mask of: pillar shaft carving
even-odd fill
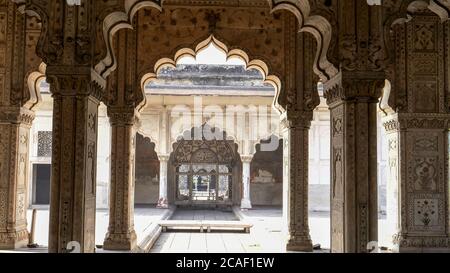
[[[0,5],[0,28],[0,108],[0,249],[12,249],[27,246],[28,240],[26,213],[28,206],[29,152],[30,127],[34,117],[33,107],[37,102],[37,96],[32,99],[24,80],[26,71],[31,65],[26,62],[32,62],[26,58],[26,41],[27,17],[18,11],[18,6],[10,1],[3,1]]]
[[[95,244],[96,183],[98,120],[98,108],[100,101],[104,100],[106,83],[104,78],[92,69],[96,53],[95,25],[94,2],[90,1],[85,2],[81,5],[72,5],[65,1],[42,1],[29,3],[26,8],[30,8],[41,17],[44,31],[39,40],[36,51],[46,64],[46,75],[54,100],[53,114],[52,161],[49,240],[49,252],[67,252],[67,244],[72,241],[78,242],[81,247],[80,252],[95,252]]]
[[[288,241],[286,247],[288,251],[301,251],[312,252],[312,243],[309,232],[308,213],[308,175],[309,153],[309,130],[312,117],[312,113],[308,113],[299,115],[295,113],[287,112],[282,118],[283,154],[283,173],[284,177],[283,182],[283,201],[284,213],[283,217],[288,229]]]
[[[448,87],[445,80],[449,71],[450,56],[448,53],[450,28],[448,22],[444,22],[436,10],[429,7],[409,9],[413,6],[406,6],[411,20],[401,20],[390,26],[389,46],[391,46],[389,78],[391,88],[385,111],[391,114],[384,119],[384,125],[388,136],[389,152],[389,183],[399,189],[396,200],[399,212],[394,243],[400,252],[450,251],[449,228],[449,194],[448,183],[449,179],[448,164],[449,143],[448,134],[450,116],[449,112]]]
[[[140,126],[138,110],[139,106],[145,99],[142,89],[136,86],[135,64],[136,60],[135,40],[131,38],[136,34],[133,31],[125,30],[119,32],[115,38],[115,43],[118,53],[118,66],[116,71],[112,74],[108,84],[108,95],[106,99],[112,132],[111,161],[110,202],[110,211],[109,226],[104,243],[104,249],[111,250],[133,250],[136,246],[137,240],[134,225],[134,205],[135,183],[135,165],[136,133],[139,126]]]
[[[378,77],[378,73],[346,73],[342,73],[332,87],[326,89],[325,94],[331,110],[331,244],[332,252],[367,252],[367,243],[377,240],[378,211],[377,204],[377,110],[376,103],[384,84],[384,78]]]
[[[72,241],[80,242],[81,252],[95,252],[96,181],[96,176],[98,112],[99,100],[97,96],[99,87],[92,83],[90,75],[64,74],[49,74],[47,80],[50,84],[54,99],[53,114],[52,161],[50,218],[49,239],[49,252],[66,252],[67,244]]]
[[[136,114],[133,108],[127,109],[108,108],[108,113],[110,120],[112,132],[111,161],[111,168],[110,215],[108,232],[105,239],[104,245],[104,249],[109,250],[131,250],[135,248],[137,239],[134,227],[134,202],[135,164],[136,134]]]
[[[34,113],[27,109],[21,108],[19,112],[10,112],[3,108],[0,108],[0,172],[2,175],[0,177],[0,249],[13,249],[26,246],[28,243],[28,237],[26,213],[28,206],[27,202],[28,198],[27,194],[29,173],[29,144],[31,123],[34,117]]]
[[[367,252],[367,246],[370,241],[377,241],[377,220],[378,216],[377,199],[377,110],[376,106],[385,82],[385,57],[382,27],[382,9],[378,6],[369,6],[365,1],[351,0],[336,2],[339,22],[337,33],[338,40],[335,59],[339,62],[340,72],[333,78],[324,83],[325,94],[331,113],[331,252]]]
[[[384,123],[388,135],[389,155],[389,183],[396,184],[398,188],[398,194],[397,198],[399,213],[396,228],[397,232],[394,237],[394,243],[400,252],[450,251],[449,217],[448,158],[449,145],[448,130],[450,115],[446,114],[408,114],[394,114],[385,118]]]

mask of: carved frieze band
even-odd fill
[[[387,132],[397,131],[409,129],[439,129],[446,130],[450,125],[450,116],[445,114],[396,114],[391,116],[393,118],[386,119],[383,124],[384,127]]]

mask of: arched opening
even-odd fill
[[[278,5],[269,0],[267,6],[262,5],[257,8],[265,11],[262,12],[258,10],[255,14],[259,13],[263,17],[268,17],[268,24],[273,26],[264,30],[266,24],[257,24],[249,28],[249,31],[259,32],[258,40],[252,41],[251,34],[246,37],[237,37],[229,29],[222,33],[216,29],[228,29],[217,25],[219,20],[214,21],[214,12],[207,11],[207,16],[203,16],[209,21],[206,28],[203,21],[199,25],[204,33],[194,35],[195,39],[183,37],[183,41],[175,41],[176,49],[195,44],[199,41],[204,40],[204,42],[199,43],[197,48],[185,51],[181,50],[175,52],[174,45],[170,45],[161,42],[162,47],[171,48],[159,56],[160,62],[147,67],[138,65],[138,71],[131,71],[130,74],[134,73],[139,74],[139,79],[146,72],[153,71],[156,77],[164,65],[171,64],[175,67],[179,57],[188,54],[200,52],[205,46],[213,44],[226,53],[228,58],[237,56],[244,61],[244,65],[235,70],[239,73],[244,75],[251,70],[257,70],[262,76],[257,79],[258,84],[248,89],[246,94],[240,94],[238,90],[227,89],[225,93],[230,96],[235,96],[232,101],[237,105],[245,96],[251,99],[258,98],[256,105],[261,105],[270,109],[273,104],[279,112],[284,111],[286,107],[278,105],[280,101],[284,104],[292,98],[287,98],[286,94],[282,94],[281,79],[283,74],[290,73],[290,81],[286,81],[286,90],[295,90],[297,87],[294,79],[293,75],[296,69],[290,60],[296,59],[292,50],[288,54],[281,51],[290,51],[287,49],[293,49],[292,44],[288,44],[294,40],[285,38],[294,36],[287,35],[288,31],[284,32],[283,28],[288,25],[290,33],[296,33],[300,30],[304,30],[314,33],[320,44],[321,49],[328,47],[330,35],[319,35],[325,32],[329,34],[331,28],[325,29],[329,26],[324,18],[320,17],[309,17],[308,4],[302,4],[298,5],[292,4],[284,4]],[[143,17],[147,17],[148,10],[141,9],[141,12],[137,11],[144,7],[149,6],[158,8],[158,4],[152,1],[125,1],[125,12],[119,12],[109,17],[105,22],[104,26],[106,29],[105,36],[108,46],[108,50],[112,50],[112,44],[113,42],[112,35],[121,28],[133,25],[139,27]],[[244,135],[251,139],[240,142],[238,147],[241,147],[240,155],[248,156],[254,153],[253,148],[256,142],[261,139],[261,135],[253,135],[253,129],[254,108],[248,107],[244,110],[235,110],[237,118],[242,118],[251,126],[244,126],[244,132],[240,132],[241,127],[237,126],[231,130],[225,125],[219,126],[236,138],[238,143]],[[215,173],[205,168],[193,173],[192,177],[196,176],[197,180],[201,178],[201,187],[197,187],[200,192],[204,191],[202,186],[204,179],[209,180],[206,187],[209,193],[212,188],[211,184],[214,177],[220,176],[221,173]],[[332,65],[327,65],[326,58],[326,50],[320,50],[317,56],[319,64],[314,65],[315,69],[325,77],[330,77],[325,74],[333,71]],[[106,76],[115,68],[115,64],[114,55],[110,60],[107,59],[95,68],[99,75]],[[211,115],[199,123],[207,122],[215,126],[214,122],[218,120],[217,116],[212,117],[223,104],[218,107],[212,106],[213,100],[207,103],[209,108],[205,111]],[[158,138],[166,138],[166,147],[158,147],[155,152],[161,157],[167,156],[171,152],[168,143],[172,144],[171,136],[164,136],[160,134]],[[249,182],[252,181],[250,167],[249,167],[242,171],[241,179]],[[174,16],[175,19],[182,21],[191,15],[185,16],[186,9]],[[279,10],[289,10],[297,17],[297,22],[291,13],[289,16],[281,16]],[[245,23],[246,19],[239,15],[231,14],[241,21],[237,24]],[[206,94],[200,94],[210,99],[216,95],[219,99],[223,98],[212,93]],[[248,186],[247,190],[243,190],[242,195],[247,194],[248,199],[252,199]],[[145,136],[154,134],[152,128],[146,128]],[[226,192],[216,188],[216,202],[220,196],[220,192]],[[166,55],[172,57],[174,51],[176,54],[175,61],[165,58]],[[170,123],[170,117],[167,124],[160,120],[158,126],[165,126]],[[143,86],[147,85],[149,77],[143,77]],[[269,93],[269,87],[265,83],[270,83],[275,89],[274,93],[272,88]],[[221,195],[223,199],[229,199],[229,194],[225,193]],[[139,40],[137,44],[145,44],[149,40]],[[138,46],[136,47],[142,55],[142,52],[148,53]],[[228,20],[222,19],[229,24],[234,24],[233,20]],[[145,62],[141,55],[136,62]],[[230,173],[223,171],[223,177],[230,176]],[[242,48],[238,47],[229,47],[229,43],[237,46],[242,45]],[[164,169],[164,163],[160,161],[160,169]],[[141,32],[146,29],[147,24],[137,32]],[[276,114],[270,114],[268,119],[279,114],[275,111]],[[264,44],[263,48],[269,48],[266,53],[260,46]],[[276,130],[277,126],[272,126],[269,130]],[[270,36],[275,33],[279,36],[274,38]],[[257,80],[250,79],[251,85]],[[163,108],[167,105],[164,97]],[[271,98],[270,104],[266,103],[269,97]],[[322,29],[314,26],[315,25],[322,25]],[[269,121],[270,126],[277,124]],[[136,23],[131,21],[136,16]],[[171,94],[175,97],[181,95],[179,94]],[[149,104],[153,103],[151,100],[156,96],[152,96]],[[296,22],[300,23],[300,27],[296,25]],[[220,165],[215,164],[219,170]],[[162,180],[163,174],[158,178]],[[273,70],[273,75],[268,72]],[[251,100],[244,103],[250,104]],[[272,99],[275,93],[276,99]],[[231,194],[231,198],[237,195]],[[284,66],[285,61],[287,63],[285,68]],[[118,199],[119,203],[123,199]],[[116,19],[120,18],[119,23]],[[275,14],[273,17],[271,11]],[[157,68],[152,71],[153,67]],[[249,55],[250,51],[253,55]],[[246,165],[250,166],[250,162]],[[100,169],[105,169],[104,166]],[[176,24],[181,22],[174,22]],[[154,39],[156,37],[149,37]],[[191,128],[192,124],[188,126]],[[193,20],[192,23],[196,24]],[[139,19],[139,13],[141,14]],[[222,43],[221,41],[227,41]],[[168,40],[173,41],[173,39]]]
[[[95,208],[108,208],[109,161],[117,165],[112,172],[111,220],[111,242],[133,247],[132,198],[134,192],[135,126],[140,122],[137,112],[144,110],[143,135],[159,139],[146,155],[147,145],[137,145],[138,156],[154,162],[154,173],[140,172],[145,181],[158,181],[158,207],[185,201],[190,204],[235,205],[250,215],[260,204],[274,204],[274,200],[262,200],[278,195],[277,188],[270,188],[277,180],[276,167],[262,166],[269,163],[283,168],[284,196],[290,251],[310,251],[306,196],[330,192],[332,197],[333,250],[366,252],[367,242],[377,239],[374,221],[379,220],[379,243],[393,234],[401,251],[449,251],[448,111],[448,48],[449,27],[443,22],[449,18],[448,1],[429,0],[349,2],[357,30],[346,27],[347,3],[285,0],[237,1],[128,0],[120,1],[62,1],[54,8],[45,1],[12,0],[1,3],[2,25],[0,51],[4,53],[0,102],[0,204],[0,247],[17,247],[27,240],[27,198],[38,207],[49,202],[49,174],[52,167],[52,191],[51,251],[66,252],[66,242],[81,239],[82,251],[94,251]],[[217,127],[233,136],[241,166],[239,175],[234,176],[235,165],[220,161],[216,138],[195,140],[187,146],[204,145],[199,150],[188,152],[194,159],[173,165],[169,160],[182,140],[174,139],[181,131],[206,125]],[[253,147],[263,137],[253,129],[259,125],[260,106],[274,106],[283,117],[283,151],[280,164],[279,146],[273,155],[263,154]],[[332,106],[331,129],[325,127],[327,117],[309,120],[318,99],[315,88],[305,83],[313,79],[306,68],[312,67],[321,80],[329,82],[337,107]],[[51,99],[38,106],[43,71],[32,73],[28,79],[29,91],[25,88],[29,71],[37,68],[34,49],[41,23],[44,35],[40,35],[38,54],[51,62],[48,80],[55,84],[55,114],[45,106]],[[244,63],[220,68],[180,62],[185,55],[195,56],[209,47],[219,48],[228,57],[239,57]],[[121,66],[123,70],[117,73],[120,97],[95,91],[89,102],[83,105],[82,96],[89,97],[92,90],[77,90],[91,79],[103,87],[110,72]],[[388,113],[382,105],[377,129],[375,122],[375,101],[383,72],[392,73],[393,98],[388,100],[392,111]],[[109,151],[108,121],[97,123],[99,100],[105,99],[116,102],[113,138],[121,142]],[[228,104],[245,106],[233,110],[233,121],[243,119],[246,125],[228,126],[225,109]],[[302,37],[304,31],[312,34],[317,44],[314,54],[299,52],[308,47]],[[394,67],[384,67],[384,51],[395,51]],[[331,167],[328,167],[327,145],[320,144],[332,132]],[[16,9],[35,15],[42,14],[41,21],[22,17]],[[378,162],[378,218],[375,212],[376,170]],[[275,103],[267,103],[269,89],[275,87]],[[385,20],[385,41],[380,37],[379,20]],[[149,89],[146,106],[138,86]],[[97,14],[91,3],[109,7]],[[309,164],[307,153],[310,126],[312,137]],[[123,28],[134,28],[121,37],[113,36]],[[328,55],[342,68],[343,74],[327,60]],[[383,5],[384,10],[368,8],[365,3]],[[38,115],[36,124],[29,131],[36,110]],[[171,181],[175,181],[174,196],[170,194]],[[262,198],[256,191],[274,193]],[[360,17],[360,10],[369,15],[367,21]],[[151,203],[149,195],[137,198]],[[145,187],[137,189],[137,193],[147,194]],[[269,134],[278,128],[272,121]],[[254,183],[268,186],[259,191]],[[238,179],[241,191],[233,191]],[[50,153],[54,156],[54,165],[50,167]],[[50,132],[52,114],[55,132]],[[237,82],[221,89],[223,83]],[[63,32],[72,28],[74,36]],[[388,229],[388,236],[380,235]]]
[[[261,61],[253,61],[241,50],[228,51],[228,47],[214,36],[210,36],[192,50],[184,49],[178,50],[174,60],[167,58],[158,61],[155,66],[156,73],[146,73],[142,80],[142,85],[147,95],[147,102],[141,112],[141,131],[155,139],[159,139],[156,149],[160,155],[169,155],[167,166],[167,205],[177,207],[172,221],[201,219],[206,220],[222,220],[239,219],[232,211],[252,208],[252,198],[257,202],[253,209],[242,214],[253,219],[259,215],[264,215],[266,225],[273,225],[273,218],[265,216],[267,209],[277,208],[277,220],[281,226],[283,171],[282,159],[283,143],[276,135],[280,135],[280,115],[273,105],[282,82],[276,77],[269,74],[268,66]],[[163,234],[152,251],[161,252],[160,245],[165,245],[166,235]],[[269,248],[280,250],[281,240],[276,244],[270,244]],[[268,181],[266,175],[269,171],[274,178]],[[186,233],[182,236],[194,237],[196,233]],[[265,141],[260,141],[270,135],[274,136]],[[160,188],[164,187],[164,181],[160,181]],[[151,124],[161,124],[158,129]],[[188,249],[177,249],[182,252]],[[278,228],[272,232],[280,232]],[[230,211],[227,215],[224,211]]]
[[[297,32],[306,25],[309,31],[316,33],[315,37],[319,40],[318,47],[328,46],[330,36],[320,34],[314,23],[323,22],[320,18],[300,18],[307,14],[290,9],[298,18],[287,12],[281,12],[290,5],[258,6],[258,11],[243,9],[239,3],[239,7],[218,9],[214,5],[207,9],[165,7],[161,12],[154,9],[147,9],[135,13],[135,19],[132,25],[138,29],[136,43],[138,51],[146,53],[144,58],[139,60],[138,72],[141,81],[141,85],[146,92],[146,105],[141,108],[141,117],[142,131],[153,139],[162,139],[165,143],[158,143],[158,155],[167,157],[173,152],[171,144],[177,142],[174,137],[191,128],[200,126],[206,123],[211,126],[221,128],[234,138],[242,161],[241,192],[240,209],[251,209],[251,161],[255,152],[254,147],[257,142],[271,134],[280,135],[280,113],[294,110],[294,105],[306,113],[316,102],[316,88],[310,82],[313,72],[312,67],[325,79],[333,75],[333,67],[326,65],[325,51],[316,52],[313,38]],[[213,64],[193,64],[182,60],[187,56],[196,57],[209,48],[216,48],[224,57],[224,62],[236,56],[242,61],[241,65],[218,67]],[[291,187],[288,192],[297,196],[293,198],[286,198],[291,204],[285,206],[285,210],[291,210],[290,222],[298,220],[303,213],[301,209],[307,206],[301,200],[308,192],[301,196]],[[308,232],[300,231],[291,232],[305,234],[305,247],[297,241],[293,242],[297,250],[311,251],[309,236]],[[233,126],[227,126],[227,106],[233,106]],[[170,194],[166,191],[159,198],[162,204],[171,206]],[[171,182],[170,173],[166,179],[160,174],[160,189],[164,189]],[[247,35],[239,35],[234,29],[249,25],[253,26],[246,31]],[[299,184],[306,179],[301,172],[292,177]],[[290,172],[297,172],[294,168],[282,163],[283,169],[292,168],[283,172],[287,178]],[[290,147],[289,140],[285,139],[287,149],[295,150],[299,147]],[[236,120],[244,121],[243,126],[236,126]],[[305,160],[298,154],[294,162]],[[296,224],[295,228],[300,229],[308,225]],[[273,26],[269,28],[263,27],[268,21]],[[272,204],[272,201],[262,200],[262,204]],[[303,75],[304,84],[296,75]],[[254,21],[254,17],[262,20],[260,24]],[[268,194],[262,199],[271,199],[272,195]],[[259,127],[269,129],[259,133]],[[303,185],[298,185],[298,192],[302,191]],[[262,107],[266,113],[259,116]],[[219,85],[232,82],[228,87]],[[305,94],[297,94],[296,90],[301,90]],[[281,224],[285,227],[295,225]],[[300,47],[304,52],[297,52]],[[303,204],[294,205],[295,201]],[[190,176],[183,172],[185,178]],[[302,99],[309,101],[300,103]],[[320,64],[315,63],[315,57]],[[277,148],[280,143],[276,140]]]
[[[237,152],[237,146],[233,140],[227,139],[226,132],[217,133],[218,128],[211,129],[208,125],[203,125],[202,127],[194,128],[188,133],[183,134],[174,145],[174,150],[170,158],[170,171],[169,176],[173,177],[173,181],[169,182],[170,191],[169,200],[173,200],[175,205],[179,206],[223,208],[231,209],[232,205],[237,205],[240,200],[238,197],[240,194],[239,176],[240,172],[240,158]],[[200,130],[199,137],[195,137],[195,130]],[[211,131],[214,131],[214,137],[208,136]]]

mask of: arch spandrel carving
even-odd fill
[[[150,7],[157,12],[161,11],[161,7],[186,6],[195,7],[208,6],[208,8],[218,8],[225,5],[229,9],[234,6],[244,9],[265,9],[276,17],[280,10],[288,11],[297,17],[297,31],[302,31],[312,33],[318,43],[314,67],[315,71],[323,79],[329,79],[337,73],[335,66],[329,62],[327,54],[333,39],[332,33],[334,24],[328,22],[333,19],[331,9],[321,1],[302,1],[292,0],[286,1],[266,0],[231,1],[179,0],[168,0],[164,1],[150,0],[118,0],[86,2],[81,6],[69,6],[63,1],[46,1],[32,0],[28,1],[18,0],[16,2],[25,3],[24,11],[39,17],[42,21],[43,26],[37,49],[38,54],[50,67],[54,64],[63,64],[70,62],[77,65],[90,63],[94,67],[91,78],[105,89],[105,78],[116,68],[117,62],[113,46],[113,35],[121,28],[132,28],[137,15],[142,8]],[[75,20],[78,26],[74,27],[63,26],[69,21],[67,16],[76,12],[81,12],[82,16]],[[68,41],[65,37],[74,37],[75,42],[73,50],[67,50]],[[207,30],[214,28],[215,22],[208,22]],[[76,33],[63,32],[62,29],[74,29]],[[227,41],[227,37],[216,34],[217,38]],[[262,22],[262,26],[268,26],[267,22]],[[214,20],[214,16],[210,16],[209,21]],[[62,10],[67,10],[66,14],[61,13]],[[276,69],[269,67],[276,73]],[[96,39],[90,39],[93,35]],[[208,36],[204,34],[203,39]]]
[[[226,1],[185,0],[150,1],[129,0],[122,3],[116,11],[104,16],[100,16],[98,24],[102,24],[103,30],[102,40],[106,45],[106,52],[96,55],[105,57],[95,67],[96,72],[105,77],[116,67],[116,61],[113,52],[112,41],[110,37],[121,28],[131,28],[133,24],[134,16],[140,8],[151,7],[156,11],[161,11],[162,7],[173,5],[184,5],[192,7],[197,5],[210,6],[235,6],[244,7],[255,6],[259,8],[268,5],[273,13],[280,10],[287,10],[293,13],[297,17],[299,25],[298,30],[312,33],[319,43],[315,65],[315,71],[320,75],[322,79],[328,79],[334,76],[337,72],[335,66],[328,61],[327,54],[332,38],[332,27],[326,18],[321,15],[311,15],[310,2],[306,1],[291,0],[287,1],[272,0]],[[323,7],[323,4],[315,5],[313,5]],[[96,43],[101,44],[102,42]]]
[[[2,77],[3,87],[0,91],[0,107],[19,108],[23,107],[30,110],[39,102],[39,94],[33,87],[28,85],[30,75],[40,70],[41,59],[35,54],[36,44],[41,32],[41,22],[35,18],[24,13],[25,3],[17,3],[9,1],[5,1],[1,6],[4,13],[0,23],[3,28],[3,35],[0,36],[1,41],[2,53],[0,59],[0,65],[3,69],[1,73],[5,75]]]
[[[295,29],[283,30],[283,26],[288,18],[284,15],[272,16],[268,9],[241,10],[237,9],[224,9],[219,7],[205,8],[201,7],[187,8],[177,8],[167,7],[162,13],[152,10],[139,11],[136,18],[138,32],[139,52],[146,52],[146,58],[140,58],[138,65],[140,73],[147,73],[152,70],[160,59],[172,59],[181,49],[188,48],[193,52],[198,51],[197,45],[207,40],[212,35],[227,47],[229,52],[236,50],[244,51],[248,55],[250,60],[259,59],[265,62],[271,72],[277,76],[285,74],[285,65],[283,52],[287,46],[285,38],[289,31],[295,34]],[[235,31],[242,26],[248,29],[241,33]],[[259,17],[256,21],[251,18]],[[270,26],[266,30],[264,26]]]

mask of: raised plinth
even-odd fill
[[[135,232],[134,230],[129,233],[121,234],[107,234],[103,247],[106,250],[132,250],[136,248],[137,244],[137,237]]]

